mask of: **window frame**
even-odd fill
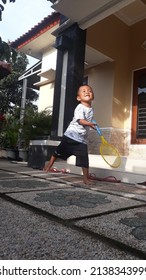
[[[137,126],[138,110],[138,80],[140,76],[144,74],[146,75],[146,68],[145,68],[138,70],[134,71],[133,76],[133,92],[132,109],[132,121],[131,138],[131,144],[146,144],[146,138],[137,138]]]

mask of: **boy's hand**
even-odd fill
[[[96,130],[97,123],[93,122],[91,122],[90,125],[91,128],[95,130]]]
[[[79,121],[79,125],[80,124],[84,126],[89,126],[93,129],[96,129],[96,125],[97,125],[96,121],[94,121],[90,122],[83,119],[80,119]]]
[[[97,123],[96,120],[92,120],[92,126],[91,127],[96,130]]]

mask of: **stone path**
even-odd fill
[[[0,258],[3,259],[134,259],[146,259],[146,188],[143,186],[139,186],[123,183],[113,183],[98,181],[93,185],[88,186],[83,184],[81,176],[74,174],[51,173],[47,174],[41,170],[37,170],[30,168],[24,163],[12,163],[5,160],[0,160],[0,206],[1,224],[0,235],[2,241],[0,247]]]

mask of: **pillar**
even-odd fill
[[[52,120],[51,139],[57,140],[62,137],[65,130],[72,119],[74,110],[77,105],[76,95],[79,86],[83,84],[84,66],[85,53],[86,37],[86,30],[80,29],[76,23],[71,26],[58,35],[55,46],[58,51],[57,57],[56,74],[54,92],[54,98],[53,107]]]

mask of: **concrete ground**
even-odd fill
[[[12,162],[0,159],[0,213],[1,221],[0,236],[1,240],[0,247],[0,260],[7,260],[71,260],[133,260],[146,259],[146,187],[142,185],[99,181],[94,181],[96,185],[83,185],[81,175],[66,173],[46,173],[41,170],[29,168],[26,163],[20,162]]]

